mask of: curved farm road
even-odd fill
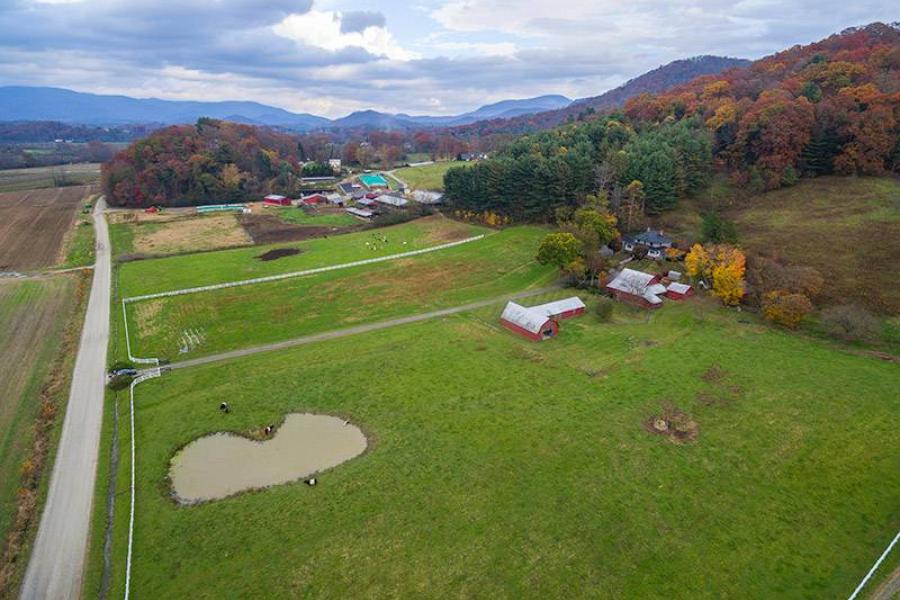
[[[109,335],[111,270],[108,231],[104,213],[105,201],[102,197],[97,202],[93,216],[97,242],[93,282],[71,384],[70,393],[60,441],[53,469],[47,498],[21,592],[21,599],[75,599],[80,597],[83,573],[86,557],[103,409],[107,348]]]

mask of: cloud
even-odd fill
[[[345,27],[345,16],[338,12],[311,10],[303,14],[292,14],[274,27],[274,32],[278,35],[312,47],[330,51],[336,51],[352,48],[359,48],[373,56],[403,61],[417,58],[417,54],[403,49],[385,27],[370,24],[373,18],[377,19],[378,13],[350,13],[350,27]],[[370,22],[359,31],[359,25]]]
[[[384,29],[386,26],[386,18],[382,13],[371,11],[352,11],[341,14],[341,22],[340,33],[344,34],[349,33],[363,33],[367,28],[372,27]]]
[[[596,95],[658,65],[697,54],[718,54],[755,58],[797,43],[808,43],[849,26],[896,18],[894,4],[883,0],[861,0],[851,3],[832,0],[632,0],[628,4],[613,0],[423,0],[412,10],[398,0],[381,0],[366,11],[341,10],[347,0],[256,0],[0,0],[0,79],[4,84],[53,85],[94,92],[204,100],[251,99],[300,111],[336,116],[365,107],[394,112],[453,114],[504,98],[559,93],[572,97]]]

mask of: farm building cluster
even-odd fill
[[[540,341],[556,337],[559,332],[559,321],[581,315],[585,312],[585,305],[578,296],[564,299],[536,306],[528,307],[509,301],[501,315],[501,324],[508,329],[531,340]]]
[[[638,307],[652,309],[658,308],[662,305],[663,297],[678,301],[683,300],[693,295],[693,286],[680,282],[681,274],[675,271],[670,271],[664,276],[660,274],[651,274],[627,268],[624,268],[607,283],[606,289],[615,299]]]

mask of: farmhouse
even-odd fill
[[[627,235],[623,236],[623,250],[632,253],[639,247],[647,247],[647,257],[653,259],[662,259],[666,249],[672,247],[673,243],[672,239],[664,235],[662,231],[655,231],[648,228],[646,231],[635,235]]]
[[[284,196],[275,194],[271,194],[264,197],[263,202],[264,206],[291,206],[292,204],[291,200]]]
[[[666,297],[673,300],[683,300],[693,295],[694,293],[692,286],[683,283],[671,282],[666,289]]]
[[[638,271],[625,268],[611,281],[607,284],[606,289],[618,300],[644,308],[657,308],[663,303],[659,296],[667,292],[666,287],[659,283],[661,277]]]
[[[557,336],[559,329],[558,321],[584,314],[585,306],[578,296],[569,298],[532,307],[525,307],[510,301],[506,306],[501,316],[501,323],[510,330],[533,340],[542,340]]]

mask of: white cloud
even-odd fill
[[[406,50],[396,41],[391,33],[384,27],[370,26],[361,31],[342,31],[342,16],[340,12],[312,10],[306,13],[290,15],[273,28],[276,34],[303,44],[333,52],[350,48],[359,48],[374,56],[402,61],[412,60],[418,58],[417,54]]]
[[[509,42],[448,42],[434,42],[429,45],[433,48],[452,54],[459,55],[473,54],[483,56],[503,56],[510,57],[516,54],[518,48],[515,43]]]

